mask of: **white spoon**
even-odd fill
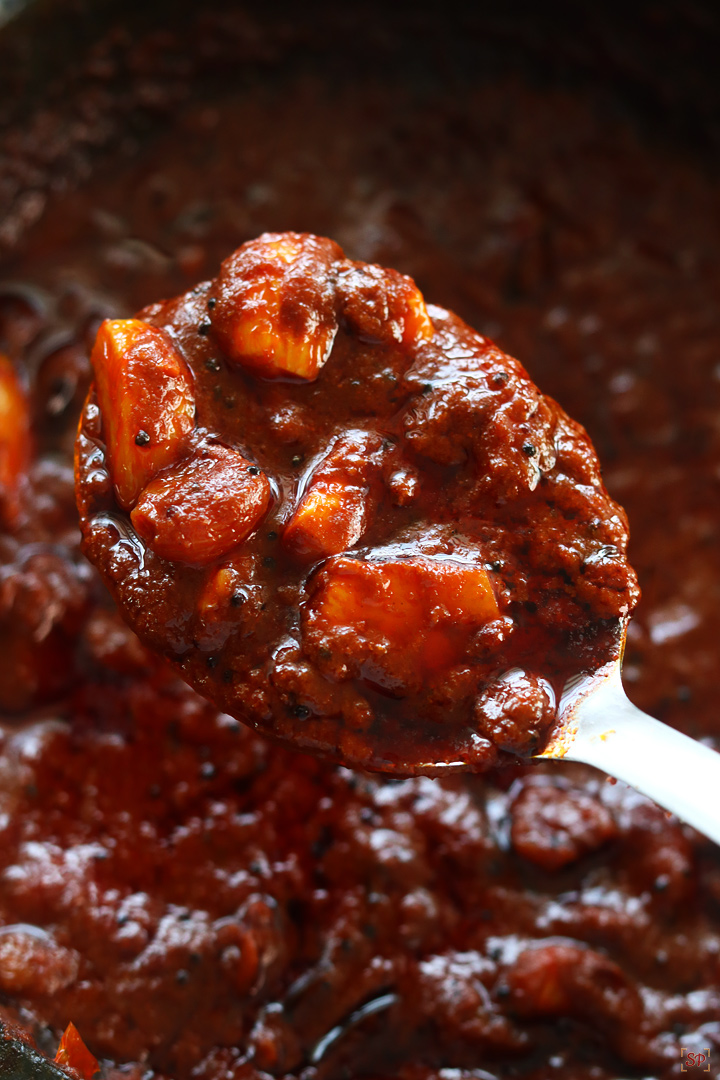
[[[557,724],[546,747],[536,758],[577,761],[594,766],[632,786],[720,845],[720,754],[644,713],[627,699],[621,681],[622,651],[617,658],[592,674],[575,677],[565,685],[559,708]]]

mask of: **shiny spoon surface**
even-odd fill
[[[566,684],[558,710],[558,720],[549,741],[536,758],[575,761],[591,765],[627,783],[720,845],[720,754],[641,711],[626,696],[621,680],[622,654],[593,674],[576,676]]]

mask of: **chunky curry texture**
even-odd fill
[[[585,432],[535,387],[520,364],[444,309],[428,307],[413,281],[395,271],[349,260],[334,242],[306,234],[262,234],[226,259],[217,278],[127,320],[107,320],[100,328],[91,358],[95,379],[84,413],[77,448],[77,481],[85,550],[110,586],[122,611],[145,642],[171,659],[191,684],[238,718],[282,740],[345,761],[400,773],[460,768],[477,771],[538,749],[555,714],[555,699],[567,677],[605,662],[619,646],[619,626],[637,600],[636,580],[625,559],[626,517],[603,488],[597,459]]]
[[[584,434],[534,388],[510,354],[592,434],[610,494],[627,508],[643,598],[630,622],[623,678],[637,706],[718,747],[719,719],[720,229],[718,225],[713,20],[692,6],[653,1],[636,38],[628,4],[598,53],[611,3],[553,25],[539,4],[534,26],[496,5],[337,5],[282,6],[235,2],[144,4],[136,32],[127,32],[130,3],[108,32],[98,31],[93,4],[93,18],[41,39],[54,63],[72,62],[15,122],[18,64],[0,68],[13,81],[0,115],[0,945],[0,1076],[20,1080],[306,1080],[674,1080],[716,1073],[720,1054],[720,859],[717,848],[632,791],[572,763],[517,764],[552,709],[555,673],[594,662],[618,605],[625,523],[603,494]],[[440,753],[466,751],[511,763],[476,775],[394,777],[336,765],[269,740],[277,723],[326,751],[341,740],[408,752],[435,735]],[[78,422],[94,380],[83,423],[86,530],[104,577],[82,555],[71,460]],[[553,63],[584,54],[588,75],[553,83]],[[686,64],[693,112],[682,112],[667,82]],[[203,691],[264,728],[253,731],[177,676],[183,663]],[[705,107],[712,130],[701,153],[686,143]],[[253,304],[268,316],[251,331],[239,314]],[[114,607],[105,579],[145,640],[146,648]],[[644,109],[661,89],[657,128]],[[712,63],[702,103],[703,55]]]

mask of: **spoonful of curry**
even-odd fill
[[[535,386],[521,365],[450,312],[427,304],[412,280],[392,270],[349,260],[334,242],[310,234],[266,234],[243,245],[223,263],[218,277],[177,298],[148,306],[131,319],[104,321],[93,350],[94,381],[82,414],[77,442],[76,481],[85,551],[102,575],[125,618],[145,644],[164,655],[197,691],[234,716],[274,739],[352,766],[397,774],[473,772],[538,756],[585,760],[631,783],[720,842],[720,813],[713,805],[720,782],[720,755],[640,713],[623,697],[619,675],[625,627],[640,594],[626,555],[628,521],[603,487],[598,460],[585,430]]]

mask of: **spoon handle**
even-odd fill
[[[563,757],[590,764],[631,785],[720,845],[720,754],[644,713],[629,701],[622,688],[619,665],[616,671],[595,690],[577,703],[573,711],[577,730]]]

